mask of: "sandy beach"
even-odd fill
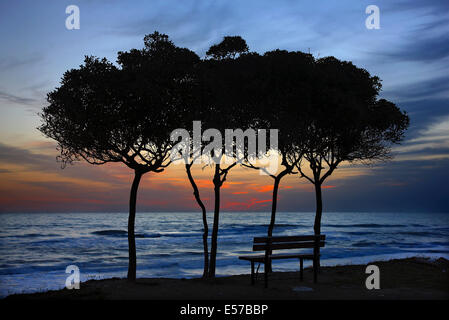
[[[6,299],[99,299],[103,300],[116,299],[146,299],[150,300],[205,299],[209,300],[232,299],[283,299],[287,300],[308,299],[449,299],[449,261],[443,258],[435,260],[424,258],[409,258],[386,261],[370,262],[380,268],[380,290],[368,290],[365,286],[366,275],[365,273],[366,265],[351,265],[328,267],[322,267],[319,277],[319,283],[314,284],[312,280],[312,269],[305,268],[304,281],[299,281],[299,272],[275,272],[270,275],[269,288],[265,289],[263,285],[263,274],[259,274],[258,280],[254,286],[250,286],[250,278],[248,274],[223,277],[207,281],[199,279],[140,278],[134,284],[128,283],[126,279],[117,278],[101,280],[92,280],[82,283],[79,290],[67,290],[67,289],[29,294],[17,294],[6,297]]]

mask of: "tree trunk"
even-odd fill
[[[322,208],[322,195],[321,184],[318,182],[315,183],[316,203],[316,212],[314,224],[314,234],[316,235],[320,235],[321,228]],[[317,267],[319,271],[320,263],[320,259],[318,259],[317,263]],[[319,246],[318,249],[318,253],[319,255],[320,248]]]
[[[290,172],[292,172],[287,168],[279,174],[275,178],[273,189],[272,200],[272,206],[271,217],[267,235],[269,237],[271,237],[274,229],[276,215],[277,207],[278,191],[281,179]],[[271,272],[272,268],[271,267],[271,260],[268,267],[267,268],[267,272]]]
[[[199,190],[197,186],[191,173],[191,168],[192,164],[187,164],[185,165],[188,178],[194,191],[193,193],[196,200],[202,211],[203,227],[203,241],[204,261],[203,278],[207,278],[208,276],[209,261],[208,242],[208,225],[207,220],[206,209],[200,197]]]
[[[317,183],[315,184],[316,202],[316,212],[314,224],[314,231],[315,235],[319,235],[320,233],[321,227],[322,207],[322,199],[321,184]]]
[[[282,176],[278,175],[274,180],[274,183],[272,197],[272,207],[270,223],[268,229],[267,236],[271,238],[273,231],[275,223],[276,212],[277,204],[278,191],[280,182]],[[271,259],[270,261],[266,267],[267,268],[267,272],[271,272],[272,270]],[[271,254],[271,252],[268,253]]]
[[[136,279],[136,256],[135,233],[135,224],[136,206],[137,192],[140,181],[143,173],[135,169],[135,174],[130,193],[129,207],[128,230],[129,259],[128,273],[127,276],[128,281],[134,282]]]
[[[271,237],[273,232],[275,221],[276,212],[277,202],[278,192],[280,181],[280,177],[278,176],[274,179],[274,183],[272,197],[272,206],[270,223],[268,229],[268,237]]]
[[[213,228],[211,238],[211,250],[209,270],[209,278],[215,278],[216,260],[217,248],[218,226],[219,222],[220,200],[220,195],[221,181],[219,169],[220,169],[220,164],[215,164],[215,172],[213,181],[214,185],[215,202],[214,211],[214,215]]]

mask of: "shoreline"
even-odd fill
[[[181,279],[169,278],[138,278],[135,283],[129,283],[126,279],[114,278],[81,282],[79,290],[60,289],[42,292],[10,295],[3,299],[9,300],[14,299],[32,299],[45,300],[49,299],[114,300],[121,299],[154,300],[223,300],[227,299],[238,300],[258,299],[263,300],[333,299],[449,299],[449,260],[444,258],[434,259],[418,257],[395,259],[384,261],[376,261],[365,264],[360,264],[322,267],[319,275],[317,285],[313,283],[312,268],[305,268],[303,282],[299,281],[299,272],[273,272],[269,278],[269,288],[265,289],[263,282],[263,265],[255,285],[251,287],[249,274],[218,277],[213,280],[204,280],[200,278]],[[380,271],[380,289],[368,290],[365,285],[366,278],[370,275],[365,273],[367,264],[378,266]]]

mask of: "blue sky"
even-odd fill
[[[17,181],[12,173],[17,169],[10,164],[18,161],[14,156],[23,158],[25,153],[53,160],[44,166],[50,170],[54,166],[54,174],[66,176],[73,173],[62,173],[54,159],[57,154],[52,143],[42,137],[35,128],[40,124],[36,114],[45,104],[45,94],[56,87],[64,71],[82,64],[84,55],[94,55],[115,61],[117,51],[142,47],[143,36],[156,30],[168,34],[177,45],[188,47],[203,56],[209,46],[220,41],[224,35],[239,35],[246,39],[251,51],[263,52],[277,48],[291,50],[309,51],[317,57],[333,55],[342,60],[350,60],[383,80],[382,96],[396,103],[410,114],[411,124],[405,143],[394,150],[396,156],[394,162],[361,169],[357,165],[351,171],[360,173],[333,181],[338,187],[325,193],[328,208],[334,210],[359,210],[362,202],[366,210],[387,210],[449,211],[449,189],[447,185],[449,164],[449,1],[424,0],[402,1],[172,1],[93,1],[20,1],[0,2],[0,36],[3,42],[0,54],[0,180],[4,185],[12,180],[19,185],[27,184],[25,180]],[[296,208],[313,209],[313,199],[297,197],[286,189],[281,209],[292,210]],[[65,29],[65,8],[73,3],[80,8],[80,30]],[[368,30],[365,26],[365,8],[372,3],[380,8],[380,29]],[[20,210],[20,205],[8,202],[0,211]],[[38,164],[33,164],[32,172],[41,170]],[[65,188],[70,192],[70,183],[66,182]]]

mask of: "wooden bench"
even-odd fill
[[[264,271],[265,287],[268,287],[268,277],[267,266],[272,260],[285,259],[299,259],[300,267],[300,280],[303,281],[303,260],[313,260],[314,282],[315,284],[317,281],[317,273],[319,257],[319,247],[324,247],[325,243],[325,235],[308,235],[304,236],[289,236],[267,237],[255,237],[253,243],[253,251],[265,251],[265,254],[261,255],[256,255],[240,256],[239,259],[246,260],[251,262],[251,284],[254,285],[255,281],[254,264],[256,262],[264,264]],[[312,253],[291,253],[273,254],[273,251],[279,250],[296,249],[303,249],[306,248],[313,248]]]

